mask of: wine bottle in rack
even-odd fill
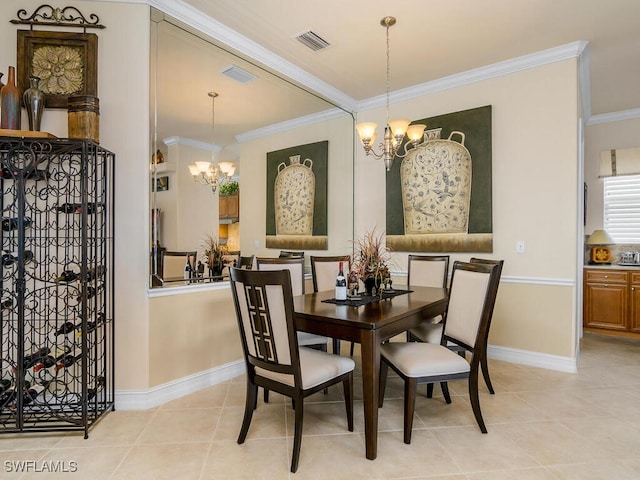
[[[18,262],[18,256],[8,252],[3,252],[1,260],[3,266],[7,267],[12,265]],[[34,255],[32,251],[26,250],[24,253],[24,265],[34,260]]]
[[[70,321],[64,322],[61,326],[56,329],[55,334],[56,336],[69,334],[75,330],[76,330],[77,326],[77,325]]]
[[[30,227],[32,223],[31,217],[24,217],[21,222],[20,219],[16,217],[2,217],[2,231],[9,231],[16,230],[20,224],[24,225],[24,229]]]
[[[24,356],[23,360],[23,364],[25,365],[34,361],[35,359],[35,365],[39,360],[43,358],[51,352],[51,349],[48,347],[41,347],[33,352]],[[27,368],[29,367],[24,367]]]
[[[88,321],[86,331],[87,334],[91,333],[103,324],[105,320],[105,314],[101,312],[96,315],[96,321]],[[77,331],[77,336],[79,339],[82,335],[82,324],[83,323],[79,322],[76,327]]]
[[[54,207],[57,211],[68,214],[79,214],[83,213],[84,208],[82,203],[64,203]],[[101,203],[89,202],[86,206],[86,214],[94,214],[105,205]]]
[[[59,283],[70,283],[76,281],[79,277],[79,273],[75,272],[72,270],[64,270],[59,276],[54,279],[54,282]]]
[[[12,308],[13,306],[13,300],[10,298],[0,301],[0,311],[8,310]]]
[[[44,393],[50,383],[49,381],[43,381],[39,383],[37,383],[25,389],[25,394],[23,398],[23,404],[28,405],[36,400],[40,396]]]
[[[24,177],[25,179],[36,180],[44,180],[49,178],[49,174],[47,170],[35,169],[31,169]],[[20,174],[17,170],[13,172],[9,169],[5,167],[0,172],[0,177],[5,179],[12,180]]]
[[[339,270],[338,274],[336,278],[335,295],[335,299],[338,300],[343,301],[347,299],[347,284],[346,279],[344,275],[343,268],[343,262],[339,262]]]
[[[94,398],[97,395],[98,391],[102,390],[106,384],[105,378],[103,376],[99,376],[94,383],[94,384],[87,389],[87,399],[90,400]]]
[[[86,294],[87,299],[90,299],[94,297],[104,289],[104,284],[100,284],[95,287],[90,285],[86,287]],[[77,301],[80,302],[82,301],[83,295],[85,293],[83,290],[76,298]]]
[[[77,347],[60,359],[57,364],[54,368],[55,374],[58,374],[61,369],[66,368],[82,360],[82,349],[79,347]]]
[[[7,390],[13,385],[13,381],[9,379],[1,378],[0,379],[0,393],[1,393]]]
[[[59,283],[71,283],[78,280],[82,278],[82,275],[78,272],[68,269],[70,270],[64,270],[59,276],[54,279],[54,282]],[[106,269],[103,265],[99,265],[95,267],[88,270],[84,277],[88,282],[92,281],[101,276],[105,273]]]

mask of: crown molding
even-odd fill
[[[235,137],[237,142],[241,143],[282,132],[317,123],[330,120],[341,117],[345,115],[345,111],[338,108],[334,108],[325,111],[297,118],[274,124],[258,129],[242,133]]]
[[[182,145],[207,151],[214,152],[218,152],[222,151],[222,147],[214,144],[210,144],[206,142],[199,141],[184,137],[176,136],[172,136],[162,139],[163,143],[168,146],[177,145]]]
[[[637,109],[633,109],[603,114],[594,115],[589,118],[586,123],[588,125],[600,124],[627,120],[640,118],[640,108],[635,108]]]
[[[485,80],[502,76],[579,56],[587,45],[587,41],[578,41],[504,61],[481,67],[438,79],[391,92],[389,96],[390,103],[394,103],[474,83]],[[381,107],[386,104],[386,95],[384,94],[358,102],[357,107],[358,112],[369,109]]]

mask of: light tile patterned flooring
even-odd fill
[[[347,432],[341,387],[333,387],[326,396],[320,393],[305,401],[304,434],[298,473],[289,473],[294,415],[289,400],[272,393],[270,404],[259,403],[245,444],[236,444],[243,413],[245,387],[243,376],[147,411],[117,411],[110,413],[90,431],[89,440],[77,434],[0,435],[0,478],[42,479],[46,478],[183,480],[196,479],[395,479],[436,478],[446,480],[640,480],[640,341],[587,334],[582,342],[578,374],[569,374],[489,360],[496,395],[489,395],[482,383],[481,405],[489,433],[482,436],[474,420],[464,382],[451,383],[452,404],[446,405],[439,393],[432,399],[425,399],[423,386],[417,402],[412,445],[405,445],[402,440],[402,385],[398,378],[390,377],[384,406],[380,411],[378,458],[374,462],[364,458],[362,395],[358,364],[355,381],[355,432]],[[74,461],[78,472],[53,474],[34,471],[57,462],[69,468]],[[19,460],[34,462],[30,472],[15,472]]]

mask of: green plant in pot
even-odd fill
[[[236,194],[239,190],[239,184],[238,182],[234,180],[230,180],[225,182],[220,185],[219,189],[220,195],[231,195]]]

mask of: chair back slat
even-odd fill
[[[248,270],[230,268],[231,284],[239,327],[247,360],[250,364],[278,372],[294,374],[296,369],[291,366],[298,364],[297,339],[293,322],[293,305],[290,274],[289,270],[267,271]]]
[[[314,292],[330,290],[334,289],[340,262],[343,262],[343,272],[347,278],[350,268],[350,255],[345,255],[341,256],[310,256]]]
[[[301,295],[305,293],[304,266],[304,257],[293,257],[271,258],[258,257],[256,260],[257,270],[263,271],[288,270],[290,274],[293,295]]]
[[[446,287],[447,283],[449,260],[449,255],[408,255],[408,277],[407,282],[409,286],[442,287]]]
[[[484,343],[483,335],[487,334],[491,315],[491,311],[497,288],[498,267],[494,265],[486,265],[467,263],[456,261],[454,263],[443,337],[443,345],[448,341],[453,341],[473,352]]]

